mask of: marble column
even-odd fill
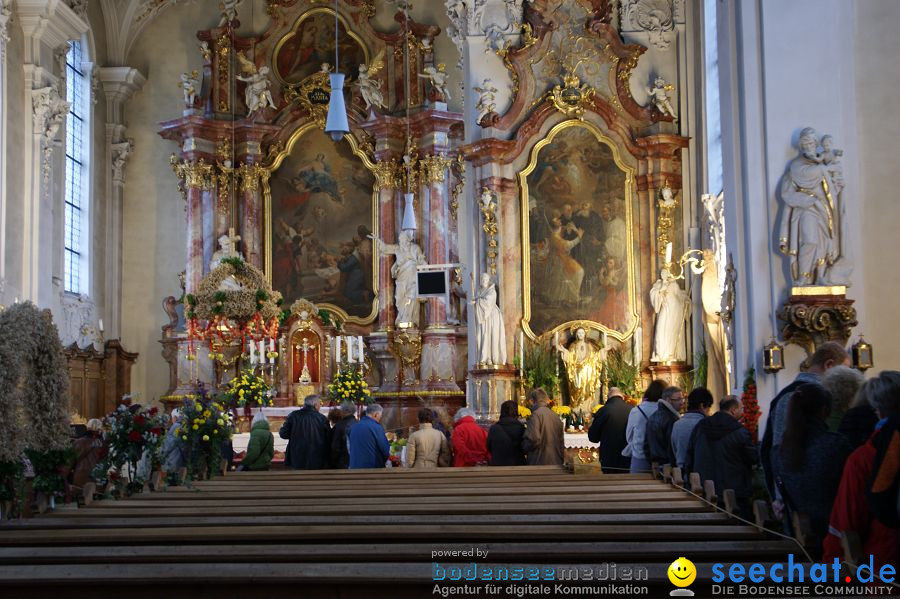
[[[203,190],[199,181],[189,181],[193,177],[188,176],[186,184],[187,200],[186,216],[187,224],[186,249],[186,291],[191,294],[196,292],[204,273],[203,257],[204,253],[203,228]],[[196,168],[195,165],[188,168]]]
[[[264,268],[263,259],[262,234],[261,179],[264,171],[257,163],[248,164],[240,164],[239,209],[241,228],[241,247],[247,262],[261,269]]]

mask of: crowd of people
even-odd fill
[[[750,519],[752,499],[765,497],[767,490],[775,512],[788,534],[794,534],[793,521],[802,521],[811,556],[829,561],[843,556],[842,537],[850,530],[861,538],[863,555],[872,555],[876,564],[896,564],[900,559],[900,533],[898,529],[898,464],[900,460],[900,371],[887,371],[867,380],[850,365],[850,357],[840,344],[830,342],[822,344],[810,358],[808,367],[770,402],[763,440],[757,445],[740,421],[744,406],[732,395],[720,400],[717,412],[710,414],[715,400],[706,388],[695,388],[688,394],[686,407],[682,390],[658,379],[650,383],[636,407],[629,406],[618,389],[612,388],[605,406],[597,411],[589,431],[589,440],[600,443],[600,462],[605,473],[646,472],[668,464],[681,469],[685,481],[695,471],[703,481],[712,480],[719,498],[727,488],[734,491],[739,516]],[[755,485],[757,471],[762,470],[761,484]]]
[[[741,421],[743,406],[733,395],[719,399],[717,411],[712,393],[700,386],[684,396],[684,390],[658,379],[651,382],[637,405],[631,406],[618,388],[610,388],[605,404],[596,412],[587,436],[600,446],[600,465],[605,474],[650,472],[667,464],[681,469],[684,481],[695,471],[703,481],[713,481],[718,497],[733,489],[739,515],[750,520],[752,500],[768,496],[788,535],[801,515],[811,556],[827,560],[843,557],[842,537],[851,531],[859,537],[864,555],[872,555],[876,565],[900,562],[900,527],[898,509],[898,470],[900,466],[900,371],[886,371],[867,380],[851,364],[846,350],[838,343],[825,343],[809,358],[807,367],[771,401],[762,440],[757,444]],[[550,408],[550,398],[540,387],[528,393],[533,412],[523,424],[516,401],[501,403],[499,420],[485,431],[470,408],[458,409],[451,424],[445,412],[425,407],[418,412],[418,426],[407,439],[404,465],[410,468],[537,465],[561,465],[565,462],[564,431],[562,420]],[[369,404],[358,419],[356,405],[348,401],[322,416],[318,395],[307,396],[303,407],[290,414],[277,434],[288,441],[284,464],[292,469],[383,468],[391,462],[391,445],[381,421],[384,411],[379,404]],[[248,449],[240,468],[259,471],[270,467],[274,452],[274,439],[262,410],[254,417]],[[96,446],[96,431],[91,431],[80,444],[77,478],[89,473]],[[166,442],[162,454],[170,472],[179,458],[177,444]]]
[[[500,419],[487,430],[476,422],[474,411],[468,408],[458,410],[450,427],[443,423],[437,410],[423,407],[417,414],[418,428],[409,435],[406,443],[405,466],[412,468],[536,465],[562,465],[564,461],[564,432],[562,420],[549,408],[550,399],[542,389],[535,389],[529,394],[533,409],[526,426],[520,420],[516,401],[507,401],[500,405]],[[347,402],[330,410],[328,418],[320,413],[321,402],[319,396],[311,395],[304,400],[304,407],[288,415],[278,434],[289,442],[285,454],[285,465],[290,468],[310,470],[332,468],[385,468],[390,461],[391,449],[387,432],[382,425],[383,407],[376,403],[368,405],[361,417],[357,419],[355,403]]]

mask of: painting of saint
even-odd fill
[[[334,12],[319,9],[306,14],[300,20],[295,30],[285,36],[278,44],[273,60],[274,70],[279,78],[286,83],[295,84],[320,70],[323,62],[333,66],[335,55]],[[345,74],[355,73],[358,65],[367,63],[364,49],[353,36],[348,35],[343,21],[339,19],[340,71]]]
[[[527,206],[527,225],[523,230],[529,250],[530,278],[530,327],[537,336],[567,321],[587,320],[599,323],[612,331],[627,332],[633,324],[633,306],[629,290],[629,216],[626,204],[626,174],[616,163],[612,148],[601,141],[587,126],[573,125],[551,133],[551,141],[539,149],[531,164],[520,175]]]
[[[375,270],[370,234],[374,219],[373,195],[374,177],[346,140],[335,143],[321,130],[311,129],[300,138],[269,181],[270,193],[272,256],[272,286],[283,294],[287,305],[300,298],[305,298],[317,304],[330,304],[343,310],[348,316],[366,320],[373,312]]]

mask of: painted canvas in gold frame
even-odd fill
[[[523,329],[532,338],[568,328],[578,322],[623,341],[633,334],[637,321],[635,294],[635,264],[633,244],[633,169],[622,163],[617,146],[591,122],[574,119],[557,124],[533,147],[528,164],[518,175],[522,213],[523,299]]]
[[[317,7],[304,12],[295,22],[291,30],[278,41],[272,55],[272,71],[281,83],[292,85],[297,84],[320,70],[323,63],[327,63],[333,67],[335,56],[335,14],[333,9],[326,7]],[[369,63],[369,54],[361,38],[349,28],[346,20],[339,14],[338,19],[339,58],[341,63],[338,70],[344,74],[355,73],[359,65]]]
[[[361,324],[371,323],[377,315],[378,262],[373,253],[373,245],[368,235],[378,235],[378,205],[374,185],[373,165],[351,135],[345,135],[342,141],[335,143],[315,124],[309,123],[296,131],[285,148],[269,168],[271,174],[264,185],[266,275],[274,288],[282,293],[287,305],[302,297],[335,312],[344,320]]]

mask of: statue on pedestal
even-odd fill
[[[219,237],[218,241],[220,249],[216,251],[210,259],[209,268],[209,272],[213,271],[221,265],[223,260],[229,258],[237,258],[243,260],[243,256],[236,250],[236,242],[240,240],[240,236],[234,234],[234,229],[230,229],[228,234],[224,234]],[[222,291],[237,291],[242,289],[242,285],[237,281],[233,275],[230,275],[222,281],[218,289]]]
[[[677,280],[665,266],[660,273],[660,278],[655,282],[650,291],[651,302],[657,316],[654,334],[654,342],[651,361],[660,363],[685,361],[686,357],[684,322],[688,305],[687,294],[681,288]]]
[[[382,109],[386,108],[380,81],[374,78],[384,66],[384,51],[382,49],[370,65],[360,64],[358,72],[358,78],[355,85],[359,90],[366,107],[366,112],[374,112],[375,108]]]
[[[184,98],[185,108],[190,109],[194,108],[196,97],[200,89],[200,79],[198,71],[194,70],[190,74],[186,73],[181,73],[181,81],[179,85],[183,92]]]
[[[395,255],[396,259],[391,268],[391,275],[395,282],[395,288],[394,299],[397,310],[397,317],[395,323],[398,328],[419,327],[419,310],[417,294],[417,266],[427,264],[423,251],[413,240],[413,231],[405,230],[398,235],[398,244],[390,244],[371,236],[376,247],[380,246],[381,252],[385,254]]]
[[[781,198],[785,204],[785,214],[782,220],[778,244],[779,250],[790,258],[792,280],[799,285],[824,285],[847,284],[850,268],[839,264],[842,254],[842,243],[840,195],[844,186],[840,158],[843,152],[833,149],[831,136],[822,137],[823,153],[818,153],[819,143],[816,131],[811,128],[803,128],[798,139],[799,155],[792,160],[781,184]]]
[[[502,315],[497,302],[497,290],[488,273],[482,273],[480,280],[480,287],[476,290],[473,283],[473,299],[471,303],[475,306],[476,330],[476,364],[487,368],[504,366],[507,362],[505,328]]]
[[[255,64],[244,55],[242,51],[237,51],[236,56],[241,65],[242,75],[236,75],[236,79],[247,83],[245,90],[245,101],[248,111],[248,117],[259,110],[269,107],[276,108],[269,88],[270,83],[267,77],[270,69],[267,65],[257,68]]]
[[[435,101],[440,102],[449,102],[450,96],[447,86],[449,75],[445,72],[443,64],[437,66],[429,65],[424,67],[424,73],[421,73],[417,76],[429,80],[435,95]]]
[[[578,327],[575,333],[575,339],[567,348],[561,345],[557,333],[554,342],[555,347],[562,357],[565,365],[567,383],[572,412],[589,413],[596,395],[602,384],[602,376],[603,366],[608,350],[607,335],[603,334],[602,348],[597,349],[592,342],[586,339],[586,329]]]
[[[674,91],[674,86],[666,82],[664,78],[657,76],[654,81],[654,87],[647,90],[651,100],[662,115],[672,117],[673,121],[677,122],[678,118],[672,106],[669,95],[671,91]]]

